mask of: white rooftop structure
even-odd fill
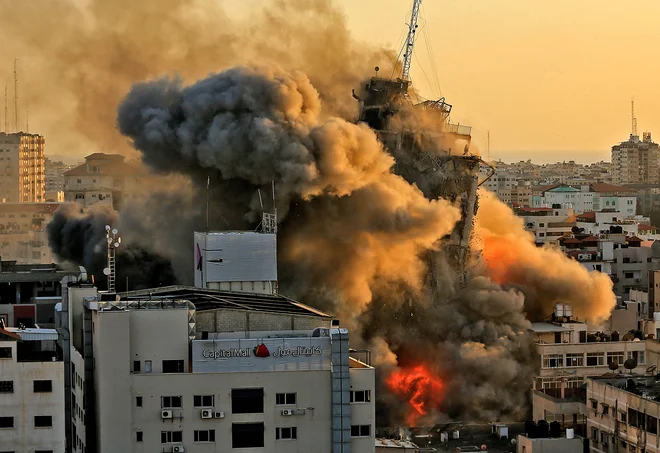
[[[28,328],[6,327],[4,330],[15,334],[20,336],[22,340],[33,341],[58,341],[58,334],[56,329],[32,328]]]

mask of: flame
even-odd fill
[[[411,407],[408,419],[409,426],[416,426],[417,421],[420,417],[428,414],[429,410],[440,407],[443,399],[444,391],[444,383],[440,378],[434,377],[430,370],[424,365],[419,365],[412,368],[402,369],[395,371],[387,378],[386,383],[392,392],[398,396],[407,399]]]

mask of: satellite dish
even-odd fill
[[[114,245],[114,247],[118,247],[119,246],[119,242],[115,242]]]
[[[657,366],[655,365],[653,365],[649,367],[646,369],[647,374],[648,373],[652,373],[656,370]]]
[[[111,238],[107,238],[107,242],[109,245],[112,241],[112,239]]]
[[[110,274],[110,269],[107,267],[103,269],[104,276],[105,274],[106,276]]]
[[[481,445],[481,450],[484,451],[486,451],[487,450],[487,446],[484,444]]]
[[[629,370],[632,370],[637,367],[637,361],[633,358],[629,359],[627,359],[624,363],[624,367]]]
[[[111,227],[108,225],[105,226],[106,231],[110,231]]]
[[[112,229],[112,233],[116,235],[118,232],[119,231],[115,228],[116,229]]]
[[[614,371],[617,370],[619,365],[618,364],[616,361],[613,361],[608,364],[610,370]]]
[[[121,243],[121,238],[120,236],[117,240],[120,245]]]

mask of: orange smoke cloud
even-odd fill
[[[547,247],[538,248],[534,243],[534,237],[524,229],[522,218],[516,216],[510,208],[501,202],[491,193],[482,190],[480,194],[480,207],[475,224],[475,248],[480,250],[484,258],[491,278],[501,284],[509,284],[520,287],[526,297],[526,310],[531,319],[542,319],[550,315],[555,303],[570,303],[578,317],[598,324],[608,318],[616,303],[616,299],[612,290],[613,284],[609,276],[598,272],[590,272],[578,262],[569,258],[559,250]]]
[[[393,393],[409,402],[410,408],[408,419],[408,426],[415,426],[420,417],[428,415],[431,410],[440,408],[443,399],[444,389],[444,382],[438,377],[433,376],[432,372],[424,365],[419,365],[412,368],[400,369],[393,372],[387,379],[386,384]]]

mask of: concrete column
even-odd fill
[[[561,381],[560,394],[561,399],[564,399],[565,397],[565,388],[566,382],[563,378]]]

